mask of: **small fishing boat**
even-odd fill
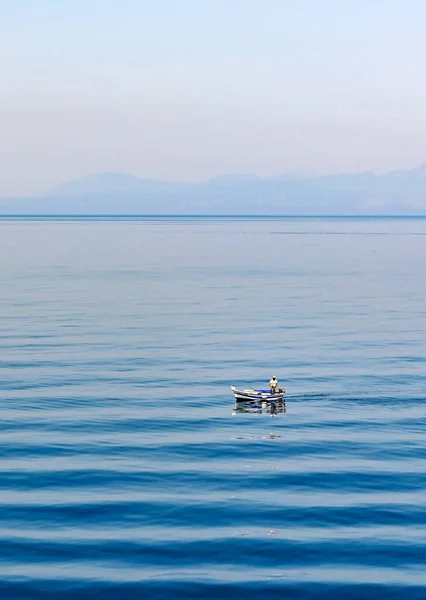
[[[238,390],[235,386],[231,386],[234,395],[237,402],[259,401],[274,401],[283,400],[285,392],[285,388],[279,388],[277,392],[273,393],[268,389],[266,390],[246,389]]]

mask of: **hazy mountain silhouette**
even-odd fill
[[[102,194],[133,194],[151,192],[166,192],[185,187],[185,184],[163,181],[159,181],[147,179],[142,179],[132,175],[117,173],[102,173],[88,176],[63,183],[45,193],[44,196],[49,197],[73,197],[90,196]]]
[[[379,175],[369,172],[364,173],[315,176],[293,173],[264,178],[253,175],[225,175],[197,183],[186,183],[150,180],[120,173],[97,174],[64,183],[47,192],[42,197],[5,199],[0,200],[0,213],[5,214],[203,214],[287,214],[292,215],[426,214],[426,163],[412,169],[394,171]]]

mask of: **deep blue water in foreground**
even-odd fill
[[[156,218],[109,220],[0,220],[1,310],[0,355],[0,599],[215,599],[426,599],[426,416],[426,219],[191,219]],[[264,385],[274,373],[287,388],[286,407],[273,418],[267,410],[235,411],[230,384]]]

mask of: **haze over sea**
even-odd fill
[[[425,440],[426,292],[426,219],[416,218],[166,218],[4,219],[0,222],[0,260],[2,276],[0,356],[0,597],[45,600],[219,598],[270,599],[424,599],[426,595],[426,444]],[[235,412],[230,384],[264,386],[273,374],[287,387],[286,411],[272,418],[268,411]]]

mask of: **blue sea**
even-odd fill
[[[40,600],[280,599],[289,600],[425,600],[426,592],[426,219],[408,218],[52,218],[13,218],[0,220],[1,309],[0,352],[0,599]],[[229,386],[265,387],[273,374],[286,389],[286,402],[274,411],[266,404],[236,406]]]

